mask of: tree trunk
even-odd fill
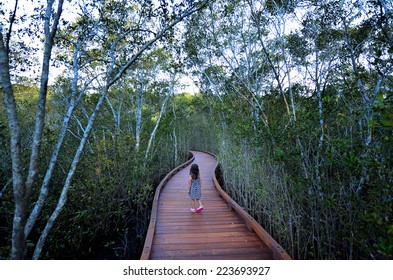
[[[26,239],[31,231],[34,225],[37,218],[40,213],[46,199],[48,193],[48,189],[54,168],[57,162],[57,158],[63,143],[64,138],[65,138],[71,116],[75,108],[74,103],[72,100],[69,108],[64,118],[62,126],[55,149],[52,154],[52,156],[40,190],[40,194],[38,199],[31,213],[26,225],[25,229],[25,233]]]
[[[101,107],[105,98],[108,88],[106,87],[101,94],[100,97],[85,129],[83,136],[76,152],[63,187],[62,192],[57,205],[54,211],[47,222],[46,226],[39,239],[34,252],[33,259],[38,259],[41,253],[47,237],[49,233],[52,228],[55,221],[62,210],[67,200],[68,191],[71,185],[73,177],[74,177],[76,170],[78,164],[88,138],[93,127],[93,125],[99,113]]]
[[[143,111],[144,97],[143,95],[144,93],[142,88],[141,91],[137,96],[137,105],[136,114],[135,133],[135,138],[136,140],[135,149],[138,151],[140,147],[140,142],[142,122],[142,115]]]
[[[40,151],[42,139],[42,134],[45,118],[47,88],[49,73],[49,66],[54,39],[62,10],[63,0],[59,0],[57,11],[52,18],[52,9],[54,0],[48,0],[44,20],[44,31],[45,35],[43,64],[42,68],[40,88],[33,141],[28,174],[25,183],[23,177],[23,168],[21,148],[21,139],[15,99],[11,84],[10,75],[10,63],[8,55],[9,51],[8,47],[11,35],[12,21],[11,22],[7,40],[4,42],[2,25],[0,25],[0,76],[3,90],[5,95],[4,100],[7,109],[7,113],[11,142],[11,153],[13,178],[15,210],[13,224],[11,255],[11,259],[23,259],[24,256],[25,240],[24,228],[26,223],[26,206],[28,201],[37,176]],[[52,26],[51,19],[53,20]]]
[[[165,98],[161,106],[160,112],[158,117],[154,128],[152,132],[151,133],[147,148],[146,147],[145,159],[145,163],[146,163],[149,152],[157,130],[159,126],[161,118],[165,112],[166,108],[166,104],[168,99],[171,94],[170,92]],[[173,91],[173,83],[171,86],[171,91]]]
[[[368,181],[369,173],[368,167],[366,166],[365,159],[369,157],[369,152],[372,141],[372,136],[371,123],[373,116],[373,111],[372,104],[380,90],[381,84],[384,76],[379,76],[373,93],[369,94],[364,85],[362,80],[356,60],[355,53],[349,32],[349,28],[348,24],[347,19],[343,17],[342,19],[344,27],[345,34],[345,38],[349,53],[349,56],[359,91],[362,97],[363,105],[363,122],[366,127],[366,133],[363,138],[364,147],[360,155],[362,167],[362,174],[359,180],[358,185],[356,189],[356,193],[360,193],[365,183]],[[359,128],[363,130],[363,127]]]
[[[2,89],[4,93],[4,102],[7,112],[8,124],[10,135],[11,149],[13,190],[14,196],[15,209],[13,223],[11,254],[11,259],[23,259],[24,253],[24,234],[23,230],[26,222],[25,196],[26,192],[26,186],[23,179],[23,168],[21,146],[21,140],[19,123],[13,89],[11,83],[8,54],[6,50],[6,43],[3,37],[3,29],[0,23],[0,76]]]
[[[79,54],[81,44],[76,44],[74,53],[73,70],[74,76],[72,84],[72,90],[71,99],[66,113],[63,120],[61,129],[58,138],[57,143],[51,157],[50,162],[48,167],[43,181],[41,187],[39,196],[31,212],[24,230],[26,239],[28,237],[34,225],[36,220],[40,213],[45,201],[48,194],[48,189],[49,185],[57,160],[60,151],[63,144],[72,115],[75,109],[79,103],[86,89],[86,87],[80,91],[79,95],[76,100],[76,97],[78,88],[79,76],[79,70],[78,66]]]

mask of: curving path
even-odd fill
[[[162,188],[156,194],[156,201],[153,205],[152,216],[150,225],[141,259],[210,259],[239,259],[243,260],[250,259],[291,259],[283,250],[262,228],[264,236],[256,230],[251,228],[250,224],[257,222],[248,220],[247,214],[242,215],[236,212],[237,206],[233,207],[233,202],[229,203],[222,196],[228,196],[224,193],[220,195],[215,186],[214,171],[217,165],[217,161],[214,156],[204,152],[192,151],[194,158],[193,162],[199,165],[202,181],[202,200],[205,210],[200,214],[190,212],[190,200],[187,193],[187,185],[189,174],[190,162],[186,164],[172,177],[168,178],[168,182],[163,182]],[[278,248],[279,252],[274,252]]]

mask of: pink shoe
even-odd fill
[[[200,206],[200,207],[196,209],[197,214],[198,213],[202,212],[203,208],[204,210],[203,206]]]
[[[192,208],[189,210],[193,213],[197,212],[196,211],[196,209]]]

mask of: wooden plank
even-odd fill
[[[223,225],[197,225],[199,226],[191,225],[176,225],[172,227],[166,226],[157,226],[156,229],[156,233],[184,233],[192,231],[198,231],[199,233],[216,232],[246,232],[247,230],[244,225],[245,224],[225,224]]]
[[[158,215],[160,219],[158,222],[162,222],[160,221],[166,222],[183,220],[191,222],[210,221],[215,221],[226,220],[235,221],[240,220],[239,218],[232,215],[229,215],[226,213],[219,216],[217,215],[209,215],[205,214],[201,215],[193,214],[187,214],[189,213],[185,214],[188,216],[184,217],[180,215],[164,215],[162,214]]]
[[[199,260],[255,260],[268,259],[272,259],[272,255],[268,253],[266,254],[243,254],[221,255],[212,255],[190,256],[177,256],[175,257],[157,256],[153,259],[160,259],[165,260],[163,259],[184,260],[190,260],[194,259]]]
[[[210,226],[226,224],[242,224],[244,227],[245,223],[239,220],[238,222],[228,221],[201,221],[199,222],[181,221],[162,224],[161,222],[157,223],[157,227],[160,227],[161,225],[170,226],[177,226],[175,225],[184,226],[194,226],[192,227],[198,226],[202,226],[206,225]]]
[[[207,248],[198,249],[198,246],[197,249],[190,249],[188,250],[184,249],[172,250],[170,251],[166,250],[162,250],[152,251],[152,258],[170,259],[175,258],[196,258],[206,257],[213,257],[217,256],[223,259],[223,256],[240,255],[244,256],[255,255],[259,255],[259,259],[263,256],[271,255],[271,251],[266,247],[248,247],[226,248],[213,248],[205,249]]]
[[[204,243],[198,244],[197,248],[195,244],[180,243],[174,244],[157,244],[155,245],[153,250],[166,251],[191,250],[196,250],[194,249],[205,250],[218,249],[235,248],[233,249],[240,248],[253,248],[257,247],[260,248],[264,248],[267,246],[259,240],[258,241],[254,241],[238,243]]]
[[[198,233],[194,234],[190,233],[186,234],[185,233],[173,234],[163,234],[157,233],[156,237],[153,241],[153,245],[156,244],[173,244],[184,243],[188,244],[213,243],[230,243],[234,242],[239,243],[245,242],[244,243],[256,241],[261,240],[255,235],[248,235],[236,233],[228,232],[224,233],[220,232],[221,233],[214,233],[212,234],[206,233],[202,235]]]
[[[181,239],[187,240],[187,239],[191,241],[194,240],[206,240],[206,242],[211,238],[221,238],[223,239],[228,238],[237,237],[250,240],[251,239],[259,240],[255,234],[246,230],[244,233],[232,232],[231,231],[206,233],[202,234],[197,230],[193,230],[193,231],[182,233],[174,232],[176,233],[160,233],[156,232],[157,240],[160,239],[168,239],[177,240],[180,242]]]

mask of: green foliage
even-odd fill
[[[272,14],[283,13],[288,13],[292,11],[295,7],[296,1],[294,0],[268,0],[267,2],[266,0],[265,6],[267,11]]]
[[[152,181],[154,177],[150,170],[141,170],[142,166],[140,160],[130,147],[126,137],[117,134],[115,139],[102,139],[97,145],[95,154],[83,160],[69,196],[69,205],[60,218],[48,244],[47,255],[54,259],[73,258],[119,258],[136,257],[142,242],[142,238],[139,231],[140,223],[147,223],[142,219],[149,210],[150,204],[153,194]],[[119,246],[120,238],[124,238],[133,244],[134,248],[123,247],[125,255],[118,256],[115,249]],[[103,244],[109,243],[113,245],[104,248]],[[125,234],[127,228],[131,229]]]

